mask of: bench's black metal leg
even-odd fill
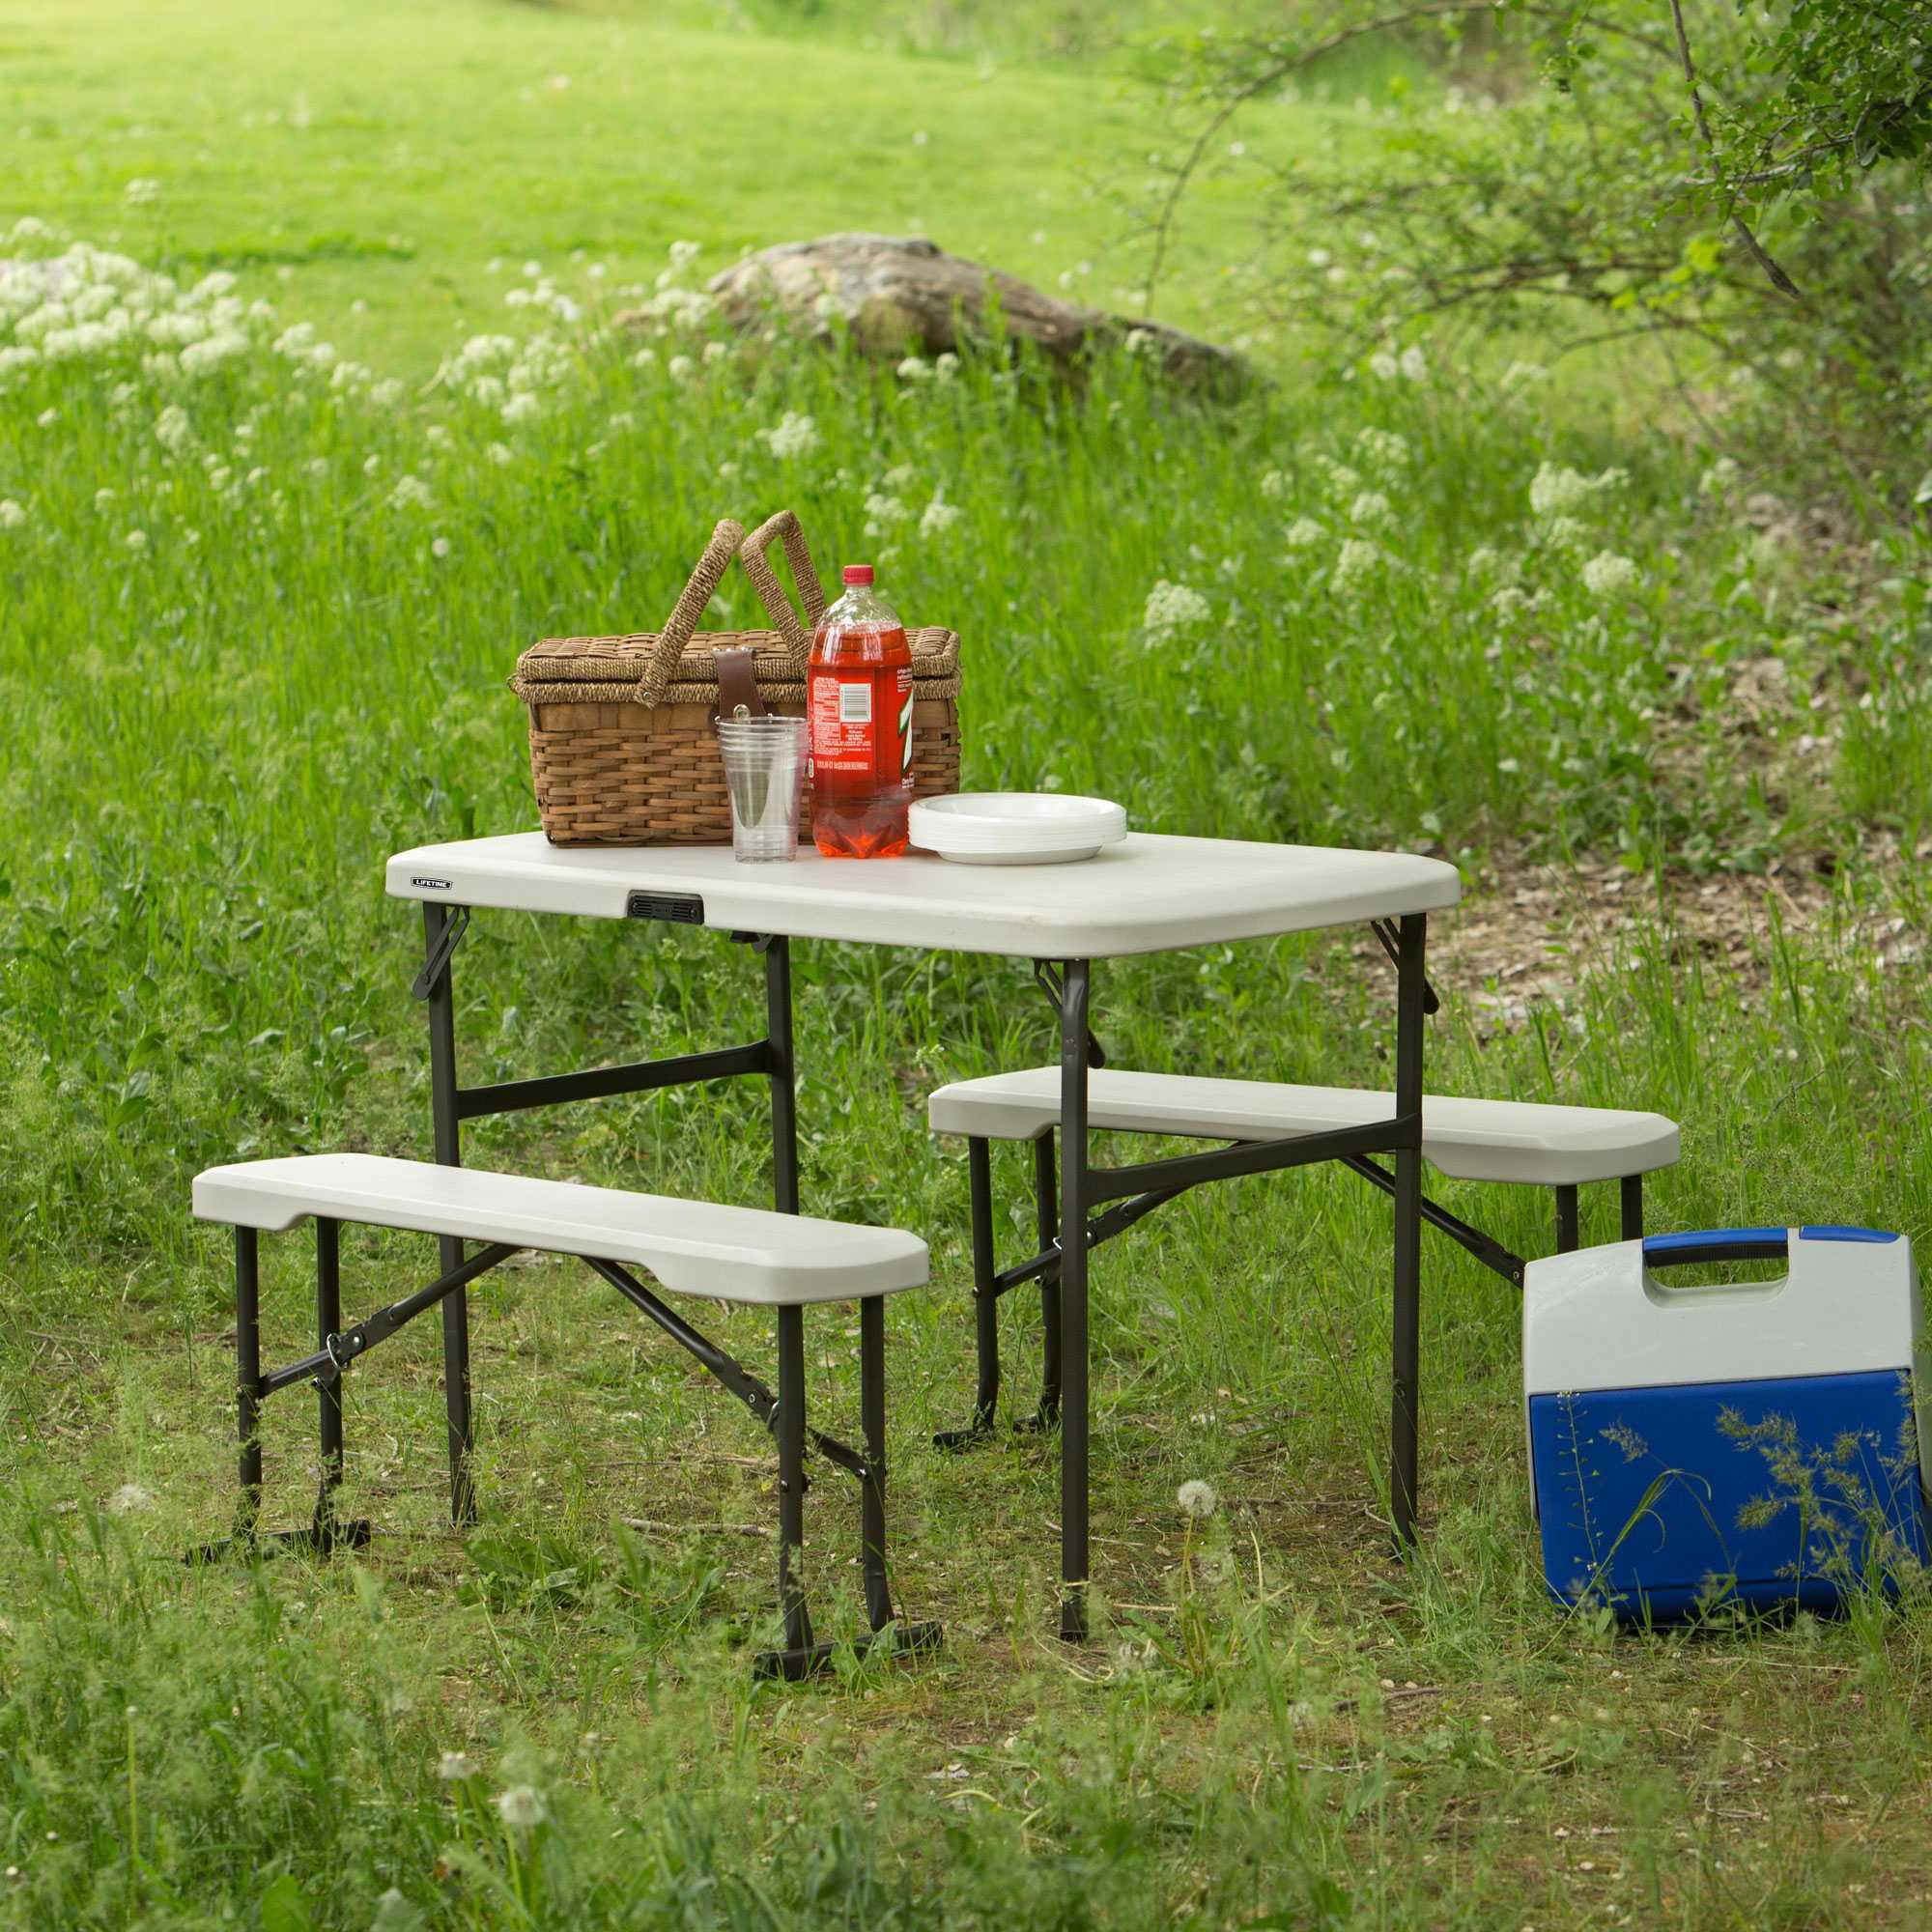
[[[1643,1181],[1641,1174],[1622,1177],[1620,1182],[1620,1237],[1626,1240],[1641,1238],[1644,1232]]]
[[[320,1463],[318,1493],[312,1531],[317,1551],[326,1553],[335,1542],[335,1492],[342,1481],[345,1449],[342,1377],[339,1373],[317,1378]],[[315,1225],[317,1314],[317,1347],[325,1350],[341,1326],[339,1223],[330,1217],[317,1217]]]
[[[1063,1142],[1060,1190],[1062,1386],[1061,1449],[1062,1561],[1061,1637],[1069,1642],[1083,1642],[1088,1635],[1090,1380],[1087,1216],[1090,962],[1072,959],[1063,966],[1060,1118]]]
[[[1575,1252],[1580,1246],[1578,1190],[1575,1184],[1555,1186],[1556,1253]]]
[[[447,1438],[450,1472],[451,1520],[460,1529],[478,1520],[470,1462],[473,1443],[467,1289],[459,1289],[445,1299],[441,1306]],[[461,1165],[452,979],[446,958],[428,991],[432,1100],[436,1160],[444,1165]],[[426,949],[434,956],[451,909],[427,900],[423,904]],[[440,1237],[440,1273],[449,1274],[464,1264],[464,1242],[457,1237]]]
[[[894,1614],[885,1553],[885,1492],[887,1476],[884,1378],[884,1297],[870,1296],[861,1299],[862,1439],[866,1472],[862,1480],[862,1563],[868,1623],[875,1632],[891,1622]]]
[[[1040,1279],[1043,1363],[1041,1395],[1036,1415],[1025,1420],[1020,1426],[1050,1430],[1059,1419],[1063,1389],[1062,1293],[1058,1271],[1049,1269]],[[1034,1182],[1037,1211],[1037,1236],[1041,1253],[1053,1244],[1058,1233],[1059,1208],[1053,1134],[1049,1130],[1033,1143],[1035,1169]]]
[[[775,1207],[781,1212],[798,1213],[800,1201],[796,1127],[794,1044],[791,983],[788,940],[782,936],[770,936],[765,942],[767,1007],[767,1038],[773,1056],[770,1083]]]
[[[1396,1061],[1396,1111],[1409,1142],[1396,1151],[1394,1200],[1390,1492],[1392,1521],[1398,1548],[1412,1547],[1418,1499],[1419,1320],[1422,1179],[1421,1129],[1425,1000],[1426,915],[1408,913],[1401,921],[1398,950],[1398,1012]]]
[[[236,1540],[252,1543],[259,1521],[263,1488],[263,1454],[259,1431],[260,1415],[259,1238],[257,1229],[238,1226],[235,1230],[236,1273],[239,1474],[241,1493],[236,1523]]]
[[[994,1424],[1000,1382],[998,1341],[998,1297],[989,1144],[984,1137],[969,1137],[968,1149],[977,1361],[977,1390],[972,1418],[966,1428],[936,1433],[933,1445],[944,1450],[960,1450],[987,1437]]]
[[[780,1461],[780,1517],[779,1587],[787,1652],[808,1652],[813,1643],[803,1580],[803,1500],[806,1483],[804,1465],[806,1433],[803,1311],[796,1305],[778,1310],[779,1405],[775,1420]]]

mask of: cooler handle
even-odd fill
[[[1789,1259],[1789,1231],[1781,1227],[1759,1227],[1676,1233],[1643,1237],[1642,1260],[1647,1266]]]

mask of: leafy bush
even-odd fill
[[[1932,269],[1932,223],[1925,201],[1932,146],[1932,15],[1914,0],[1797,0],[1758,10],[1695,0],[1377,6],[1364,1],[1312,13],[1298,31],[1197,39],[1162,83],[1183,144],[1150,183],[1148,299],[1172,262],[1182,198],[1207,176],[1236,164],[1257,171],[1266,307],[1327,327],[1358,356],[1457,312],[1481,328],[1534,328],[1571,348],[1643,340],[1662,348],[1689,406],[1781,452],[1795,470],[1897,502],[1932,495],[1911,429],[1932,407],[1932,341],[1920,324]],[[1348,50],[1393,36],[1430,47],[1454,82],[1419,106],[1400,74],[1384,106],[1357,99],[1369,147],[1340,169],[1248,155],[1234,131]]]

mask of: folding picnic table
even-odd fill
[[[1137,834],[1082,864],[1022,867],[962,866],[917,854],[883,863],[826,860],[808,850],[793,864],[738,865],[728,846],[559,849],[533,832],[420,847],[390,859],[388,894],[423,902],[427,954],[414,990],[429,1003],[436,1158],[458,1164],[460,1122],[482,1116],[747,1073],[770,1080],[775,1206],[799,1211],[789,940],[806,938],[1010,955],[1030,960],[1060,1009],[1062,1079],[1059,1265],[1061,1315],[1062,1636],[1084,1639],[1089,1571],[1089,1246],[1096,1237],[1093,1210],[1112,1202],[1115,1221],[1201,1182],[1379,1152],[1394,1154],[1393,1317],[1390,1499],[1396,1538],[1412,1539],[1416,1499],[1426,915],[1458,902],[1461,881],[1449,864],[1411,855]],[[1088,1143],[1088,1071],[1094,1059],[1090,1018],[1094,961],[1372,922],[1398,967],[1394,1113],[1384,1122],[1120,1166],[1094,1165]],[[724,931],[764,954],[768,1027],[763,1040],[670,1058],[467,1088],[457,1082],[450,960],[473,908],[688,923]],[[444,1339],[453,1504],[460,1519],[470,1515],[467,1315],[461,1291],[446,1304]]]

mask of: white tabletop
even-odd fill
[[[1460,876],[1447,863],[1412,855],[1138,834],[1082,863],[1027,867],[970,867],[917,854],[887,861],[827,860],[807,848],[794,863],[738,864],[728,846],[557,848],[534,831],[416,848],[388,861],[385,888],[394,896],[491,908],[623,919],[636,893],[701,899],[701,924],[720,929],[1056,959],[1118,956],[1333,926],[1451,906],[1460,896]]]

